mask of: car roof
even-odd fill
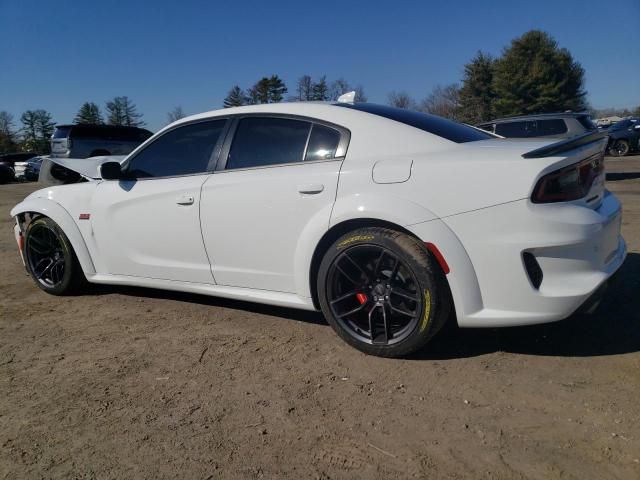
[[[544,119],[565,118],[574,118],[591,115],[587,112],[561,112],[559,113],[551,113],[535,114],[506,117],[496,119],[485,122],[480,123],[480,125],[486,125],[496,123],[505,123],[513,121]]]

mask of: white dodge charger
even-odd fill
[[[86,181],[36,190],[10,212],[16,219],[15,234],[25,266],[41,289],[56,296],[78,290],[86,283],[130,285],[190,292],[312,310],[320,309],[335,331],[350,344],[368,354],[400,357],[421,348],[452,317],[460,327],[498,327],[548,322],[566,318],[592,298],[626,258],[626,246],[620,234],[621,206],[616,197],[605,189],[603,156],[607,138],[593,132],[554,144],[547,140],[508,140],[435,116],[363,102],[272,104],[232,108],[192,116],[169,125],[120,161],[59,159],[61,166],[81,174]]]

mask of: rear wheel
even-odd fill
[[[610,149],[611,156],[624,156],[628,154],[629,150],[629,144],[627,140],[619,139],[614,142]]]
[[[365,353],[388,357],[404,356],[421,348],[438,332],[448,317],[451,307],[451,299],[444,275],[423,245],[416,239],[406,234],[383,228],[365,228],[353,231],[337,240],[326,253],[321,263],[318,278],[318,293],[322,310],[328,321],[342,339]]]
[[[49,294],[62,295],[73,293],[79,290],[86,280],[69,240],[57,224],[48,217],[39,217],[30,222],[25,232],[24,256],[27,269],[38,286]]]

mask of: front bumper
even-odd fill
[[[557,204],[535,205],[526,200],[522,200],[442,219],[464,246],[464,252],[442,252],[451,266],[449,277],[459,325],[463,327],[491,327],[525,325],[561,320],[571,315],[593,295],[622,264],[626,256],[626,245],[620,233],[621,221],[621,204],[613,194],[606,192],[600,207],[595,210],[575,204]],[[467,255],[473,267],[478,292],[472,292],[474,283],[457,277],[455,264],[462,255]],[[542,272],[542,280],[538,287],[527,272],[523,258],[525,252],[532,253]],[[470,302],[468,296],[477,299]]]

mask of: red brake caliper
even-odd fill
[[[367,295],[363,293],[358,293],[357,292],[356,297],[358,301],[361,305],[367,302]]]

